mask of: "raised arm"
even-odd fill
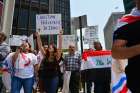
[[[21,50],[21,48],[18,48],[14,54],[13,53],[12,60],[13,65],[15,63],[17,59],[19,54],[20,54]]]
[[[37,40],[37,44],[39,49],[43,55],[44,57],[46,53],[42,45],[42,42],[39,34],[37,33],[39,32],[36,32]]]

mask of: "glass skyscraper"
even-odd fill
[[[62,17],[62,27],[64,30],[64,34],[70,34],[70,0],[15,0],[15,5],[13,21],[12,34],[22,35],[26,35],[28,36],[34,32],[36,31],[36,14],[42,14],[57,13],[61,13]],[[56,36],[53,36],[53,37],[55,40],[56,42]],[[46,37],[45,35],[45,40],[48,39],[47,35]]]

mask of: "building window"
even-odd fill
[[[30,25],[31,29],[36,29],[36,14],[39,12],[36,10],[32,10],[30,13]]]
[[[40,0],[41,3],[48,3],[48,0]]]
[[[39,0],[32,0],[32,2],[39,2]]]
[[[26,9],[21,9],[19,17],[19,27],[22,28],[27,28],[28,20],[28,10]]]
[[[14,13],[13,22],[13,26],[17,26],[18,21],[17,16],[18,18],[18,10],[19,9],[15,8]]]
[[[21,35],[28,35],[28,33],[27,29],[23,28],[18,28],[18,30],[16,34]]]
[[[15,0],[15,3],[18,4],[19,4],[20,0]]]

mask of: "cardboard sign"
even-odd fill
[[[43,35],[48,34],[59,34],[60,30],[62,30],[61,19],[61,14],[40,14],[36,15],[36,30],[40,32],[39,33]]]

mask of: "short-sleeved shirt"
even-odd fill
[[[34,76],[34,65],[37,64],[37,57],[32,53],[23,54],[23,56],[20,54],[19,55],[15,63],[12,63],[11,56],[12,58],[13,53],[10,53],[7,57],[4,63],[3,67],[8,69],[11,73],[12,74],[17,77],[22,78],[30,78]],[[24,58],[22,57],[24,56]]]
[[[80,70],[81,62],[81,58],[80,54],[76,53],[73,55],[69,55],[71,54],[66,55],[64,59],[65,70],[68,71],[79,71]]]
[[[39,73],[39,78],[45,79],[43,78],[47,79],[45,78],[52,78],[58,76],[59,70],[59,64],[54,56],[49,60],[48,57],[44,57],[45,58],[41,57],[39,58],[44,58],[40,60],[43,60],[38,64],[40,64]],[[40,57],[42,55],[43,57],[42,53],[41,53]]]
[[[28,54],[24,54],[25,58],[26,59],[21,58],[20,57],[18,61],[18,58],[15,64],[15,76],[22,78],[29,78],[34,76],[34,65],[38,64],[37,63],[37,56],[36,56],[32,53],[26,53]]]
[[[126,47],[130,47],[135,45],[140,44],[140,20],[137,20],[137,21],[127,24],[117,29],[114,33],[113,39],[115,40],[119,39],[122,40],[126,40],[127,42]],[[129,70],[129,73],[136,73],[133,71],[138,71],[140,64],[140,55],[136,55],[138,56],[135,56],[131,58],[128,59],[128,63],[127,70]]]

